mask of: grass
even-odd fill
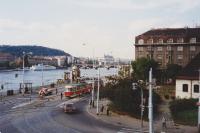
[[[185,125],[196,126],[197,124],[198,114],[197,110],[188,110],[180,112],[177,114],[176,115],[174,119],[176,123]]]

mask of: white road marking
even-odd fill
[[[31,101],[19,104],[11,108],[13,109],[25,106],[34,102],[36,100],[33,100]]]

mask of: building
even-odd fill
[[[33,57],[29,57],[28,60],[30,65],[42,64],[47,65],[58,66],[58,60],[55,58],[50,57],[46,56],[35,56]]]
[[[0,52],[0,63],[2,63],[14,61],[14,56],[8,53],[4,53]]]
[[[200,51],[200,28],[166,28],[162,29],[153,29],[146,32],[140,35],[136,36],[135,41],[135,58],[148,57],[152,58],[159,63],[161,69],[162,68],[166,68],[167,64],[177,64],[183,66],[183,67],[187,65]]]
[[[113,56],[109,55],[104,55],[104,57],[103,58],[99,58],[99,60],[98,60],[100,65],[113,65],[115,62],[115,60]]]
[[[180,74],[176,77],[176,98],[196,98],[200,97],[200,53],[184,68],[183,69]]]
[[[66,62],[66,58],[68,57],[64,56],[55,56],[55,57],[57,60],[57,66],[62,67],[64,66]]]

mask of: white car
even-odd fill
[[[73,103],[68,103],[63,105],[63,109],[65,113],[71,113],[76,112],[76,108]]]

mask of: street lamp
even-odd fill
[[[143,90],[140,84],[136,83],[132,83],[132,87],[134,87],[131,89],[136,90],[139,88],[140,88],[141,94],[141,106],[140,104],[141,108],[141,132],[143,132],[143,117],[144,107],[146,107],[142,104],[144,104],[143,94]]]
[[[92,100],[91,98],[92,103],[92,107],[94,107],[94,95],[95,81],[95,77],[93,77],[93,81],[92,88],[93,86],[92,91]],[[95,63],[94,54],[94,47],[93,49],[93,70],[94,68]],[[86,46],[86,44],[84,43],[81,45]]]
[[[200,132],[200,105],[198,105],[198,132]],[[200,87],[200,67],[198,71],[199,73],[199,89]],[[200,102],[200,96],[199,98],[199,104]]]
[[[24,86],[25,88],[24,81],[24,71],[25,63],[24,58],[25,60],[25,55],[32,55],[32,52],[29,52],[27,53],[23,51],[23,74],[22,87],[22,92],[24,97],[25,90]]]
[[[99,96],[100,82],[100,68],[98,68],[98,84],[97,97],[97,109],[96,112],[98,116],[99,113]]]

